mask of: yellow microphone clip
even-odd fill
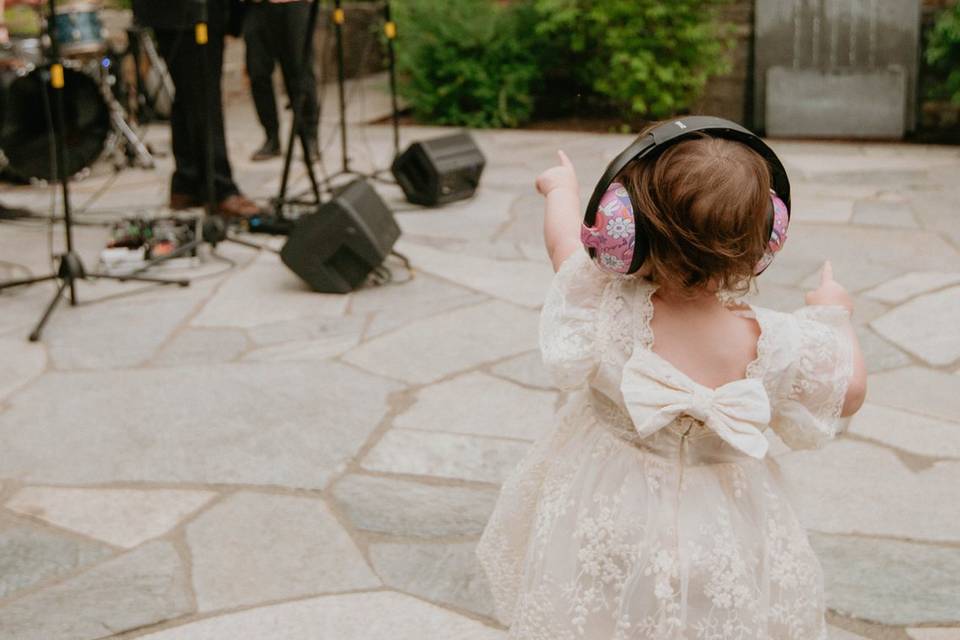
[[[343,25],[345,21],[345,14],[343,8],[336,8],[333,13],[333,21],[339,25]]]
[[[397,28],[396,23],[392,21],[387,21],[384,26],[384,32],[387,38],[391,40],[395,39],[397,35]]]
[[[208,35],[208,25],[203,22],[198,22],[195,27],[195,40],[198,45],[207,45],[209,40]]]
[[[51,86],[55,89],[61,89],[65,86],[64,68],[61,64],[57,63],[50,66],[50,78]]]

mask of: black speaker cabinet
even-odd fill
[[[335,193],[332,200],[322,205],[316,213],[304,215],[298,220],[280,254],[283,262],[315,291],[329,293],[347,293],[363,285],[370,272],[383,263],[401,233],[392,213],[373,188],[362,179],[357,179]]]
[[[415,143],[394,160],[392,173],[411,203],[429,206],[436,206],[471,197],[476,191],[486,162],[482,153],[470,135],[465,132],[439,138]]]

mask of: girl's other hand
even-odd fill
[[[852,314],[853,310],[853,302],[851,297],[845,288],[833,279],[832,265],[828,259],[824,264],[821,273],[821,278],[820,285],[816,290],[808,292],[805,299],[807,305],[838,305],[844,307]]]
[[[553,191],[557,189],[562,189],[570,192],[579,198],[579,186],[575,170],[571,162],[567,156],[563,151],[558,151],[558,155],[560,160],[560,164],[550,168],[539,175],[536,180],[536,186],[537,190],[541,195],[546,196]]]

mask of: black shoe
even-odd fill
[[[253,162],[259,162],[268,160],[277,157],[281,156],[281,148],[279,140],[275,138],[268,138],[260,148],[250,157]]]

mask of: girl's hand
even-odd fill
[[[845,288],[833,279],[832,265],[829,260],[824,263],[822,270],[820,286],[816,290],[808,292],[805,297],[807,305],[838,305],[844,307],[852,314],[853,310],[853,302],[851,297]]]
[[[537,177],[536,182],[537,191],[544,196],[558,189],[562,189],[571,193],[579,198],[579,187],[577,178],[574,167],[569,159],[563,151],[558,151],[558,155],[560,160],[560,165],[549,168]]]

